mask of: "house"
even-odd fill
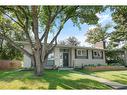
[[[54,49],[52,53],[50,55],[49,53],[47,64],[44,66],[49,67],[54,67],[52,66],[59,67],[66,67],[77,68],[81,68],[83,66],[91,64],[98,65],[98,64],[105,65],[106,65],[105,58],[105,50],[103,49],[95,48],[87,47],[77,46],[61,45],[57,45]],[[23,67],[29,68],[30,66],[31,68],[31,59],[26,55],[24,55],[24,62]],[[24,43],[24,48],[30,52],[31,52],[30,47],[31,46],[27,43]]]

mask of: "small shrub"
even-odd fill
[[[98,63],[97,66],[102,66],[102,65]]]

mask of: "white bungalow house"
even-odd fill
[[[98,65],[98,64],[105,65],[106,65],[105,58],[105,50],[103,49],[97,48],[85,47],[77,46],[61,45],[57,45],[54,49],[52,53],[48,55],[48,61],[46,65],[44,66],[49,67],[47,66],[51,67],[55,66],[56,67],[65,67],[78,68],[76,67],[81,68],[83,66],[91,64]],[[23,67],[27,68],[31,67],[31,60],[28,56],[24,55],[24,62]],[[24,48],[30,52],[31,52],[30,45],[28,43],[24,43]]]

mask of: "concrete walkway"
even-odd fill
[[[102,78],[92,75],[90,75],[76,71],[71,71],[74,72],[84,75],[89,78],[97,81],[104,84],[109,86],[113,88],[114,89],[127,89],[127,85],[121,84],[117,82],[113,82],[109,80]]]

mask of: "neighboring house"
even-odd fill
[[[77,68],[81,68],[83,66],[91,64],[97,65],[99,64],[106,65],[105,60],[105,51],[104,49],[100,49],[87,47],[76,46],[62,45],[57,45],[54,49],[52,53],[50,55],[49,53],[47,64],[44,66],[49,67],[66,67]],[[31,67],[31,60],[28,56],[24,55],[24,62],[23,66],[27,68]],[[24,48],[30,52],[31,52],[31,49],[29,44],[25,42],[26,43],[22,43],[24,44]]]

